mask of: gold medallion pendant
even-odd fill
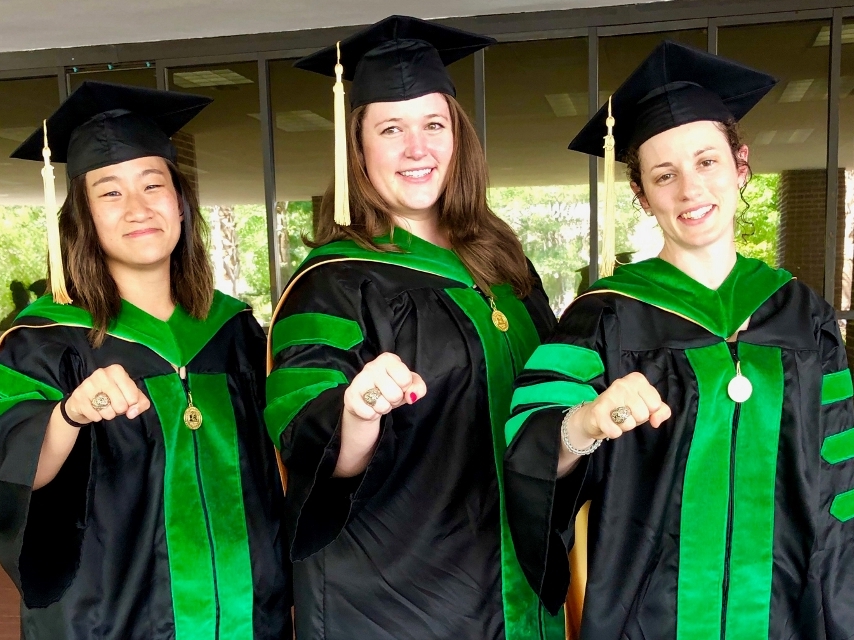
[[[492,308],[492,312],[491,319],[496,328],[503,332],[507,332],[509,329],[509,322],[505,314],[496,308],[494,298],[490,298],[490,304]]]
[[[192,404],[192,396],[188,394],[189,405],[184,413],[183,419],[186,426],[193,431],[197,430],[202,426],[203,416],[200,410]]]

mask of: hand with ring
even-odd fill
[[[615,381],[594,401],[581,407],[576,413],[577,419],[573,421],[576,427],[575,432],[578,441],[583,443],[585,438],[599,440],[605,438],[615,439],[647,422],[655,429],[671,416],[671,411],[658,392],[640,372],[634,372]]]
[[[68,417],[78,425],[82,425],[105,420],[110,420],[123,415],[132,420],[151,407],[150,401],[128,375],[124,368],[118,364],[97,370],[80,384],[65,402],[65,410]]]
[[[378,421],[381,416],[387,414],[393,409],[404,404],[412,404],[425,395],[427,391],[424,381],[418,374],[411,371],[396,354],[384,353],[366,365],[354,379],[344,394],[344,407],[345,411],[363,421]]]

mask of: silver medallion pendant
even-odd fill
[[[740,367],[740,363],[737,363],[736,372],[736,376],[728,382],[727,392],[729,397],[736,403],[742,403],[746,401],[751,397],[753,389],[752,385],[749,379],[741,374]]]

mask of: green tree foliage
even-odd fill
[[[489,206],[519,234],[525,251],[538,270],[555,311],[559,314],[574,297],[588,265],[589,247],[589,199],[587,185],[566,186],[512,187],[489,189]],[[25,287],[46,276],[46,247],[43,208],[26,206],[0,206],[0,319],[13,312],[12,296],[8,286],[13,281],[21,281]],[[259,319],[268,321],[271,311],[266,213],[263,205],[236,205],[235,210],[237,244],[240,264],[241,298],[253,306]],[[761,259],[775,266],[779,217],[777,198],[779,174],[755,175],[744,192],[750,206],[740,217],[736,245],[742,254]],[[277,205],[282,280],[287,281],[308,253],[301,236],[311,233],[312,205],[311,201],[285,201]],[[636,233],[645,214],[633,203],[629,186],[621,182],[617,187],[617,252],[644,253],[649,237]],[[202,210],[210,220],[210,207]]]
[[[47,259],[46,234],[43,207],[21,206],[0,206],[0,318],[4,318],[13,311],[14,307],[9,287],[11,282],[18,281],[28,288],[33,282],[46,277],[47,267]]]
[[[757,174],[752,177],[744,192],[744,197],[750,206],[736,218],[738,222],[736,238],[737,250],[744,255],[762,260],[773,267],[777,266],[777,246],[779,222],[778,196],[779,174]],[[742,204],[741,211],[745,208]]]
[[[525,252],[539,273],[553,309],[558,314],[571,302],[580,286],[587,282],[587,270],[589,266],[589,198],[587,185],[490,188],[488,195],[490,205],[494,212],[509,224],[520,238]],[[616,191],[616,248],[618,253],[634,251],[632,233],[642,213],[632,204],[632,195],[627,186]]]
[[[251,305],[259,321],[269,323],[272,312],[270,295],[269,260],[266,211],[264,205],[234,205],[236,226],[237,248],[239,254],[241,290],[240,299]],[[280,254],[282,258],[282,268],[283,282],[287,280],[308,253],[308,248],[302,243],[301,234],[311,232],[312,202],[306,201],[278,202],[277,211],[277,220],[280,233]],[[203,207],[202,211],[210,224],[212,207]]]

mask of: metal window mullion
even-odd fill
[[[710,18],[707,28],[707,48],[708,52],[714,55],[718,55],[719,39],[718,40],[719,33],[719,28],[716,20]]]
[[[484,50],[479,50],[474,55],[474,87],[475,109],[475,127],[485,155],[486,153],[486,107],[485,84],[485,54]]]
[[[168,90],[168,68],[163,62],[158,60],[155,63],[156,85],[158,90]]]
[[[833,10],[830,38],[830,63],[828,83],[827,160],[826,206],[825,259],[824,296],[830,305],[834,305],[836,274],[836,252],[838,213],[837,205],[838,195],[839,99],[841,67],[841,45],[843,14],[842,9],[838,8]]]
[[[269,61],[264,58],[258,58],[258,77],[261,132],[267,229],[270,283],[271,304],[274,308],[282,289],[277,217],[276,212],[277,197],[274,152],[273,115],[271,107]]]
[[[590,155],[589,160],[589,176],[590,232],[589,251],[590,255],[589,270],[589,281],[591,285],[598,279],[598,261],[599,257],[598,236],[598,157]],[[597,27],[591,27],[588,32],[588,118],[592,118],[598,109],[599,79],[598,69],[599,63],[599,39]]]

